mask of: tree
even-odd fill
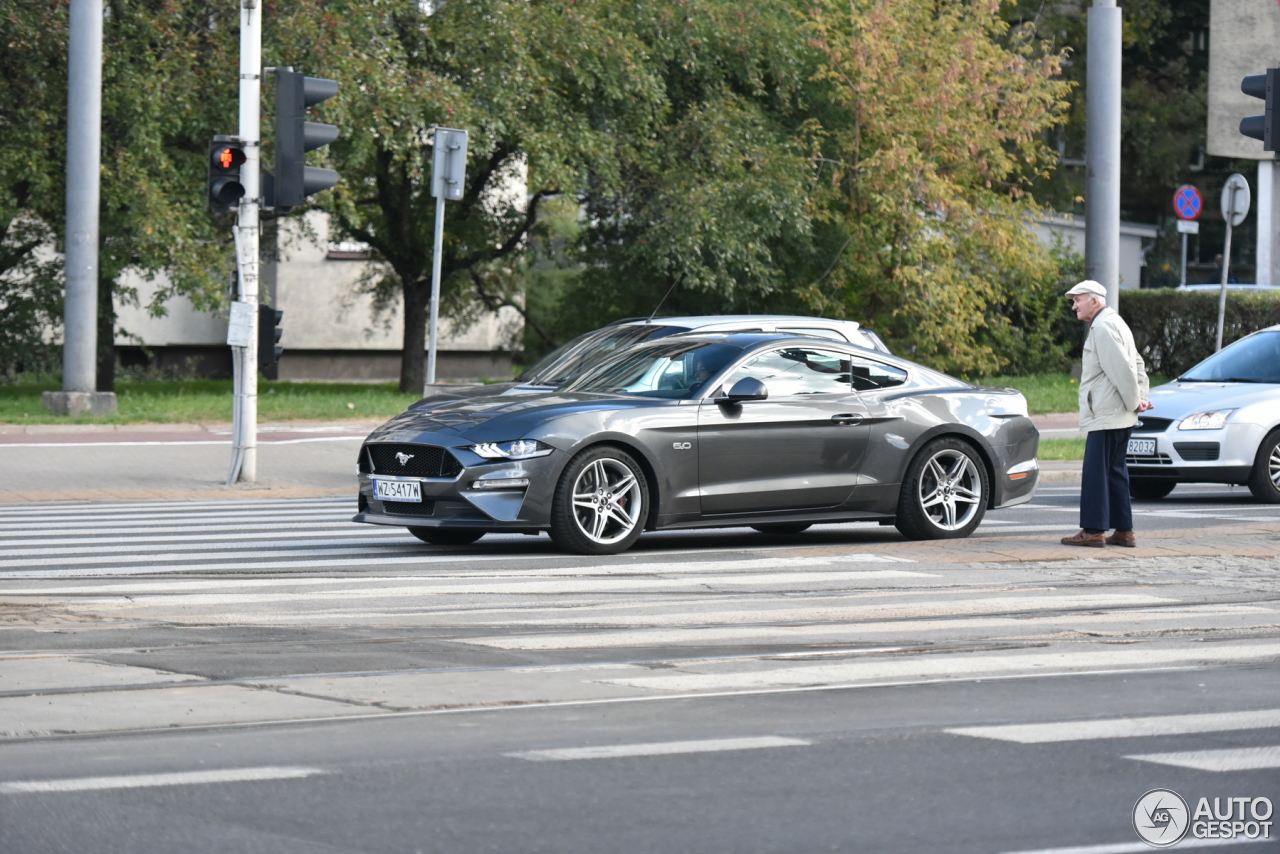
[[[273,27],[276,60],[343,81],[343,88],[322,114],[349,132],[329,149],[343,180],[322,203],[344,233],[371,246],[387,272],[374,286],[384,301],[402,297],[405,326],[401,389],[421,389],[429,292],[434,203],[429,191],[432,127],[445,124],[469,129],[471,145],[465,198],[446,207],[442,310],[461,317],[474,305],[522,307],[522,264],[547,200],[568,197],[584,212],[575,257],[594,288],[609,295],[683,288],[729,298],[740,289],[768,289],[781,280],[769,239],[807,229],[805,202],[811,174],[795,129],[776,122],[776,112],[802,80],[798,32],[786,6],[760,9],[722,0],[652,4],[606,0],[554,3],[537,0],[474,0],[437,3],[429,15],[416,0],[361,2],[306,0]],[[527,194],[511,192],[523,181]]]
[[[992,373],[1010,360],[997,349],[1009,345],[1009,306],[1030,283],[1055,282],[1058,266],[1027,226],[1040,210],[1027,191],[1030,180],[1046,175],[1056,158],[1043,139],[1044,132],[1062,120],[1068,84],[1058,79],[1061,56],[1041,51],[1025,29],[1013,29],[999,16],[999,0],[813,0],[809,28],[813,45],[824,57],[817,79],[829,86],[829,101],[842,109],[823,117],[823,192],[815,198],[815,216],[839,228],[847,237],[828,274],[806,290],[812,306],[875,322],[894,350],[942,369],[966,373]],[[1032,328],[1030,346],[1041,346],[1044,337]]]

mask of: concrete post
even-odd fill
[[[71,0],[68,81],[66,222],[66,270],[62,392],[44,392],[44,405],[54,413],[74,416],[84,414],[110,414],[117,410],[115,393],[96,391],[98,274],[103,0]]]
[[[1259,160],[1258,164],[1256,209],[1257,215],[1256,284],[1263,285],[1280,284],[1280,253],[1275,245],[1280,235],[1280,172],[1274,160]]]
[[[1096,0],[1087,13],[1087,79],[1086,226],[1085,277],[1100,282],[1107,290],[1107,304],[1116,309],[1119,304],[1119,251],[1121,75],[1122,15],[1114,0]]]

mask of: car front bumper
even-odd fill
[[[463,449],[451,448],[451,452],[464,468],[456,477],[412,477],[359,473],[359,511],[351,521],[390,526],[525,531],[543,530],[549,527],[553,493],[561,469],[567,460],[562,452],[554,451],[548,456],[519,461],[483,459]],[[418,482],[421,493],[421,503],[383,501],[375,496],[374,479]],[[520,487],[483,488],[476,485],[494,480],[527,480],[529,485]]]
[[[1222,483],[1241,484],[1247,482],[1253,467],[1257,449],[1266,431],[1263,426],[1244,422],[1230,422],[1219,430],[1178,430],[1176,423],[1162,433],[1132,433],[1131,439],[1154,439],[1156,444],[1154,455],[1126,454],[1126,461],[1130,477],[1170,480],[1181,483]]]

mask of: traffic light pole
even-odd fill
[[[227,483],[256,482],[256,449],[258,346],[259,248],[261,193],[261,141],[260,118],[262,11],[258,0],[241,0],[240,21],[239,138],[246,154],[240,178],[246,192],[240,202],[235,233],[236,254],[240,286],[240,300],[248,304],[249,335],[246,346],[233,348],[235,375],[235,401],[233,421],[233,461]]]
[[[1107,305],[1119,310],[1119,268],[1122,14],[1114,0],[1095,0],[1087,15],[1087,96],[1086,189],[1085,194],[1086,216],[1085,276],[1104,285],[1107,290]]]

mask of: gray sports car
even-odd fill
[[[645,530],[745,526],[769,533],[796,534],[816,523],[864,520],[896,525],[910,539],[965,537],[977,527],[987,509],[1026,502],[1036,488],[1038,432],[1028,417],[1026,400],[1015,390],[975,386],[891,355],[841,342],[774,334],[692,334],[638,344],[550,393],[463,401],[404,412],[370,434],[359,454],[359,522],[403,526],[428,544],[457,545],[473,542],[488,532],[548,532],[560,547],[579,554],[613,554],[629,548]]]

